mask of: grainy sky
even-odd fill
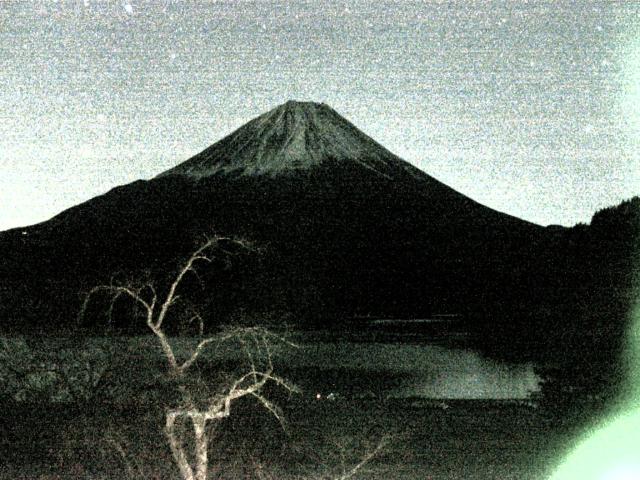
[[[595,210],[640,193],[640,1],[393,1],[315,1],[277,2],[226,1],[52,0],[48,1],[0,1],[0,230],[41,221],[71,206],[126,182],[151,177],[188,158],[255,116],[289,99],[324,101],[398,155],[465,194],[489,206],[541,224],[586,222]]]

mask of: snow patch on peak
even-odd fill
[[[159,176],[178,174],[199,178],[221,173],[232,173],[244,175],[276,175],[294,171],[307,170],[326,162],[353,162],[386,177],[392,177],[391,171],[397,171],[400,162],[403,167],[408,164],[374,141],[326,104],[311,102],[289,101],[252,120],[215,144],[183,163],[165,172]]]

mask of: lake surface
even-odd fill
[[[524,399],[539,390],[539,381],[532,364],[510,364],[489,359],[470,349],[447,345],[443,342],[410,344],[395,342],[388,343],[376,342],[328,342],[308,341],[302,342],[300,350],[286,353],[286,366],[303,372],[318,371],[315,377],[318,388],[328,389],[332,386],[338,393],[365,394],[369,393],[390,398],[403,398],[412,397],[438,399]],[[307,382],[311,388],[314,382]]]
[[[487,358],[468,348],[454,335],[449,343],[442,335],[437,342],[425,341],[417,336],[411,337],[412,341],[389,340],[379,336],[360,336],[354,337],[325,331],[298,333],[295,338],[300,348],[277,348],[274,362],[278,374],[298,384],[303,389],[303,395],[327,395],[332,392],[340,397],[385,399],[390,398],[461,399],[524,399],[539,390],[539,381],[532,364],[509,364]],[[84,374],[82,369],[85,364],[107,365],[111,357],[126,356],[131,369],[131,378],[141,375],[157,375],[165,362],[153,336],[75,339],[39,338],[36,343],[22,338],[3,339],[3,346],[17,366],[24,366],[34,362],[50,361],[75,374]],[[236,344],[228,344],[222,348],[205,350],[198,362],[214,364],[220,361],[233,363],[244,355]],[[178,356],[184,358],[197,342],[196,338],[181,338],[173,341]],[[141,367],[143,357],[153,366]]]

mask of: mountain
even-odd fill
[[[116,274],[132,276],[143,270],[158,276],[171,271],[201,235],[214,232],[253,240],[263,253],[250,270],[233,269],[234,283],[221,286],[217,299],[222,317],[240,305],[244,309],[290,311],[300,318],[343,318],[353,315],[425,315],[435,312],[463,312],[477,305],[501,300],[503,283],[526,290],[531,284],[527,274],[533,246],[540,241],[545,229],[478,204],[392,154],[325,104],[288,102],[252,120],[202,152],[153,179],[125,185],[59,214],[46,223],[2,233],[0,243],[6,259],[2,266],[5,318],[43,325],[53,315],[56,323],[67,323],[79,303],[77,293]]]
[[[478,204],[395,156],[325,104],[289,102],[261,115],[192,158],[150,180],[125,185],[57,215],[48,222],[0,234],[0,244],[6,260],[2,265],[4,322],[38,325],[68,323],[78,305],[78,293],[98,282],[108,281],[114,274],[133,276],[144,270],[157,276],[170,271],[203,234],[214,232],[251,239],[265,252],[251,272],[236,268],[233,289],[218,296],[222,317],[239,305],[246,309],[290,311],[300,318],[342,318],[352,315],[422,315],[434,312],[463,310],[489,296],[496,297],[500,282],[520,274],[522,260],[545,229]]]
[[[536,362],[543,367],[548,396],[596,398],[602,391],[614,391],[623,376],[621,357],[640,264],[640,198],[596,213],[590,225],[541,227],[483,206],[395,156],[325,104],[288,102],[260,116],[188,160],[150,180],[133,182],[65,211],[45,223],[0,233],[0,330],[24,333],[72,331],[80,326],[103,332],[109,321],[95,309],[81,326],[77,319],[83,293],[97,284],[147,279],[164,286],[180,263],[206,235],[221,234],[252,241],[252,251],[220,260],[185,284],[180,296],[186,305],[196,303],[209,326],[232,321],[283,319],[295,324],[331,327],[359,316],[418,318],[435,314],[460,314],[475,346],[490,356]],[[117,304],[110,325],[129,331],[145,331],[124,304]]]
[[[327,105],[310,102],[290,101],[254,119],[228,136],[187,161],[159,175],[184,175],[194,178],[202,178],[217,174],[260,175],[271,175],[293,174],[320,166],[329,161],[358,165],[386,178],[394,178],[399,172],[412,173],[418,177],[420,172],[384,148],[362,132]]]
[[[326,105],[307,102],[288,102],[260,116],[188,160],[150,180],[133,182],[65,211],[50,220],[34,226],[0,233],[0,317],[3,327],[21,330],[73,328],[82,292],[99,283],[145,276],[161,282],[206,234],[216,233],[248,239],[255,245],[255,252],[232,258],[231,267],[222,262],[205,277],[205,288],[194,282],[192,297],[203,307],[210,323],[226,322],[239,316],[286,316],[297,323],[330,325],[357,316],[420,316],[451,312],[467,317],[488,348],[514,346],[522,342],[543,344],[553,322],[565,322],[591,294],[573,272],[580,271],[592,229],[587,226],[570,229],[538,226],[483,206],[397,157]]]

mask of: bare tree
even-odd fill
[[[212,237],[202,243],[181,266],[164,290],[156,288],[151,282],[137,285],[133,283],[101,285],[92,288],[85,297],[81,312],[83,316],[91,298],[98,294],[105,294],[109,300],[108,314],[112,315],[115,303],[121,299],[128,299],[139,308],[146,324],[157,340],[167,365],[167,377],[175,382],[180,395],[177,403],[166,408],[164,430],[174,459],[184,480],[206,480],[208,475],[208,448],[207,423],[230,416],[233,403],[243,397],[253,397],[282,423],[283,419],[279,408],[262,393],[266,383],[273,383],[290,392],[294,391],[296,387],[274,374],[273,349],[277,343],[290,343],[284,338],[260,327],[238,328],[229,328],[215,335],[206,335],[202,316],[194,309],[187,320],[198,325],[198,341],[185,353],[178,355],[174,342],[166,332],[166,326],[174,311],[180,297],[179,289],[188,275],[198,276],[197,267],[204,264],[210,264],[217,258],[227,259],[233,253],[224,245],[232,245],[245,249],[249,247],[246,243],[222,237]],[[244,354],[247,368],[214,394],[201,389],[195,389],[187,379],[187,375],[207,348],[225,342],[237,342]],[[193,454],[189,455],[176,427],[179,421],[191,422],[193,438]]]

